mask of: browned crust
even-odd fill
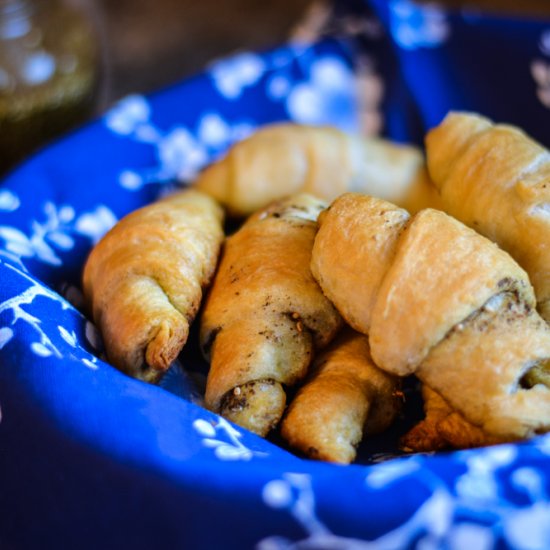
[[[214,272],[223,236],[223,211],[214,200],[198,191],[186,190],[130,214],[118,222],[93,249],[85,265],[83,276],[83,287],[88,306],[104,338],[108,359],[116,367],[132,376],[151,382],[158,380],[180,352],[188,337],[189,324],[197,313],[201,300],[203,288],[207,286]]]

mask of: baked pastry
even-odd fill
[[[385,201],[357,194],[345,194],[319,216],[319,229],[312,253],[312,271],[324,291],[348,322],[369,337],[372,357],[377,365],[388,372],[402,376],[413,374],[438,393],[467,420],[487,433],[500,437],[520,439],[550,430],[550,389],[540,376],[530,381],[531,372],[547,371],[550,363],[550,328],[536,312],[534,292],[525,271],[507,254],[490,241],[441,211],[429,209],[420,212],[410,219],[404,211]],[[348,311],[356,312],[359,306],[349,304],[360,301],[368,313],[348,319]],[[344,262],[350,275],[346,285],[339,284],[341,266]],[[355,215],[359,221],[352,228],[348,223]]]
[[[424,384],[422,388],[422,395],[424,403],[425,418],[418,423],[401,438],[400,443],[401,449],[408,452],[430,452],[452,448],[461,449],[485,446],[506,442],[507,439],[485,433],[482,429],[465,420],[463,416],[455,410],[436,392]]]
[[[328,344],[342,324],[340,316],[323,294],[311,274],[309,267],[318,214],[326,204],[306,194],[301,194],[273,204],[249,218],[238,231],[227,239],[218,271],[205,303],[200,325],[200,338],[203,351],[210,364],[204,404],[211,410],[264,437],[279,422],[286,404],[285,387],[295,385],[306,373],[314,352]]]
[[[196,190],[186,190],[133,212],[119,221],[93,249],[85,265],[83,276],[84,295],[94,320],[102,334],[108,359],[113,365],[131,376],[150,382],[157,382],[180,352],[188,337],[189,325],[199,308],[203,289],[209,282],[215,269],[223,237],[223,210],[212,198]]]
[[[224,158],[210,166],[200,175],[195,183],[196,187],[211,195],[227,207],[229,213],[234,216],[246,216],[263,207],[272,201],[299,192],[306,192],[328,201],[347,191],[362,192],[390,200],[414,211],[425,206],[438,206],[437,193],[428,178],[423,155],[417,147],[400,145],[377,138],[364,138],[345,133],[335,128],[306,126],[288,123],[281,123],[263,127],[250,137],[234,145]]]
[[[318,355],[313,364],[306,380],[291,403],[281,425],[281,435],[291,446],[310,458],[345,464],[351,463],[356,458],[356,448],[364,436],[383,432],[394,420],[402,402],[399,379],[381,370],[372,363],[367,337],[350,329],[344,329],[329,346]]]
[[[357,194],[344,194],[331,205],[326,213],[320,215],[319,221],[328,219],[331,223],[323,223],[315,240],[311,266],[312,273],[326,295],[336,306],[348,324],[357,331],[368,335],[372,313],[383,278],[394,257],[397,241],[410,217],[408,212],[384,201]]]
[[[470,113],[451,112],[440,125],[429,132],[426,138],[427,160],[430,174],[441,195],[442,206],[445,211],[494,241],[511,254],[528,273],[534,287],[540,313],[546,320],[550,321],[550,203],[550,154],[547,149],[530,138],[518,128],[506,125],[495,125],[489,119]]]

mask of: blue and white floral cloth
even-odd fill
[[[339,3],[347,35],[313,44],[291,44],[263,54],[245,53],[214,63],[204,74],[149,97],[134,96],[124,99],[101,119],[44,150],[12,173],[0,188],[0,548],[304,548],[541,549],[550,548],[550,436],[519,444],[428,456],[395,457],[362,449],[358,465],[344,467],[302,460],[206,411],[201,405],[204,366],[192,343],[158,388],[126,377],[102,360],[101,341],[93,325],[83,315],[79,282],[82,265],[91,246],[123,215],[194,177],[199,169],[262,124],[278,120],[335,125],[352,131],[362,127],[360,85],[378,89],[367,105],[384,134],[395,139],[421,142],[421,136],[451,108],[465,108],[520,125],[548,146],[550,139],[550,22],[486,17],[472,12],[446,12],[434,5],[420,8],[408,0],[359,4],[362,20],[349,25],[350,4]]]

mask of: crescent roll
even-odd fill
[[[400,408],[401,401],[398,391],[400,387],[399,379],[381,370],[372,363],[367,337],[347,328],[316,358],[306,381],[290,404],[281,426],[281,434],[289,444],[311,458],[346,464],[350,463],[356,458],[356,449],[364,435],[380,433],[391,424]]]
[[[90,311],[103,336],[107,357],[114,366],[131,376],[150,382],[157,382],[180,352],[188,337],[189,327],[200,305],[203,289],[209,282],[213,274],[223,238],[223,210],[212,198],[196,190],[186,190],[133,212],[119,221],[93,249],[85,265],[83,276],[83,289]]]
[[[425,417],[400,439],[400,446],[404,451],[413,452],[430,452],[452,448],[462,449],[493,445],[508,441],[507,439],[485,433],[482,429],[470,423],[459,413],[455,410],[436,392],[424,384],[422,388],[422,395],[424,402]]]
[[[445,211],[494,241],[511,254],[528,273],[536,293],[539,311],[546,320],[550,321],[550,155],[547,149],[530,138],[518,128],[506,125],[494,124],[488,119],[471,113],[451,112],[439,126],[429,132],[426,138],[427,161],[430,174],[441,195],[442,206]]]
[[[279,422],[286,404],[285,387],[295,385],[306,373],[315,350],[324,347],[334,336],[342,324],[341,318],[334,307],[325,297],[311,274],[309,267],[318,214],[325,206],[324,202],[303,193],[273,204],[249,218],[240,229],[226,240],[218,271],[205,303],[200,326],[200,340],[205,357],[211,361],[207,381],[205,403],[209,409],[264,437]]]
[[[348,191],[362,192],[390,200],[414,211],[425,206],[438,207],[438,196],[428,177],[422,152],[414,146],[400,145],[377,138],[365,138],[345,133],[333,127],[317,127],[285,123],[264,126],[248,138],[234,145],[225,157],[207,168],[195,182],[197,188],[211,195],[227,207],[229,213],[234,216],[246,216],[274,201],[293,193],[304,192],[329,201]]]
[[[373,359],[380,368],[400,376],[413,374],[435,391],[470,423],[495,436],[520,439],[550,430],[550,389],[544,382],[544,376],[532,376],[532,372],[547,372],[550,361],[550,328],[535,310],[535,295],[526,273],[509,255],[487,239],[441,211],[426,209],[411,218],[404,211],[385,201],[356,194],[345,194],[319,216],[319,228],[312,254],[312,272],[325,292],[348,322],[368,336]],[[351,275],[344,286],[339,280],[343,263]],[[348,221],[355,217],[358,222],[351,227]],[[366,310],[359,316],[361,306]]]

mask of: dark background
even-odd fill
[[[148,92],[198,72],[212,59],[240,49],[263,49],[282,43],[299,23],[318,6],[331,4],[320,0],[94,0],[90,0],[95,7],[104,49],[105,77],[103,102],[112,100],[132,92]],[[456,7],[473,6],[483,10],[523,16],[550,16],[550,0],[438,0],[438,4],[446,4]]]
[[[263,49],[282,43],[305,14],[312,0],[97,0],[94,5],[104,51],[104,103],[133,92],[148,92],[198,72],[211,60],[240,49]]]

